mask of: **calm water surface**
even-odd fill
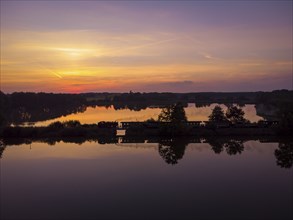
[[[88,107],[85,112],[63,116],[52,120],[42,121],[35,123],[36,126],[40,126],[47,125],[55,121],[78,120],[82,123],[95,123],[101,121],[119,121],[117,122],[126,121],[144,121],[151,118],[157,119],[158,115],[160,114],[161,110],[160,108],[148,108],[138,111],[127,109],[123,109],[115,110],[113,106],[107,108],[105,107]],[[208,120],[208,116],[211,114],[212,110],[217,104],[211,104],[210,106],[202,107],[196,107],[195,104],[189,104],[185,109],[188,120],[195,121],[203,121]],[[249,119],[250,121],[255,122],[263,118],[256,114],[256,110],[254,105],[244,105],[243,109],[245,113],[245,118]],[[220,105],[225,112],[228,107],[222,104]]]
[[[1,219],[59,219],[192,219],[292,219],[293,191],[292,168],[283,168],[277,164],[275,150],[280,148],[279,143],[262,143],[258,141],[246,141],[236,150],[226,145],[219,151],[207,143],[189,143],[180,145],[181,141],[174,141],[178,144],[173,145],[153,143],[113,144],[100,144],[96,142],[85,142],[81,144],[59,142],[54,145],[36,142],[28,144],[6,146],[1,159]]]

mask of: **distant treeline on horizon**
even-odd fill
[[[197,103],[201,102],[208,103],[214,102],[221,103],[242,103],[249,104],[273,102],[285,101],[286,102],[292,100],[293,96],[293,90],[282,90],[277,90],[270,92],[264,92],[260,91],[256,92],[203,92],[181,93],[161,92],[163,93],[155,92],[134,92],[130,91],[129,93],[112,93],[108,92],[96,93],[95,92],[74,94],[66,93],[24,92],[4,93],[0,91],[0,104],[13,104],[14,106],[27,105],[27,102],[37,102],[40,106],[44,101],[48,106],[50,103],[59,104],[67,104],[63,101],[73,98],[80,103],[91,104],[99,104],[109,102],[156,102],[164,104],[165,102],[170,103],[178,102],[187,103]]]
[[[146,98],[154,98],[159,100],[164,98],[168,99],[172,98],[176,98],[176,101],[180,100],[185,101],[191,100],[196,101],[214,101],[215,99],[219,99],[223,101],[231,101],[235,100],[244,101],[251,101],[255,102],[265,98],[274,98],[278,97],[284,98],[288,96],[292,98],[293,90],[281,89],[283,90],[276,90],[269,92],[265,91],[247,92],[194,92],[184,93],[162,92],[132,92],[134,91],[117,93],[118,92],[97,92],[75,93],[61,93],[39,92],[21,92],[5,93],[0,90],[1,99],[3,99],[3,96],[7,96],[13,98],[21,97],[30,98],[38,98],[35,96],[46,96],[46,98],[52,95],[61,97],[67,96],[76,97],[78,96],[92,100],[99,101],[103,100],[118,101],[123,100],[127,98],[132,99],[141,98],[135,101],[145,101]]]
[[[206,92],[184,93],[171,93],[167,92],[161,93],[156,92],[146,93],[135,92],[123,93],[110,93],[106,92],[100,93],[86,93],[76,94],[54,93],[47,93],[41,92],[37,93],[29,92],[15,92],[10,94],[6,94],[0,91],[0,126],[6,125],[10,123],[16,123],[40,121],[60,117],[60,116],[85,111],[88,106],[103,106],[107,107],[112,106],[116,109],[124,109],[126,108],[137,111],[155,106],[161,108],[163,108],[169,105],[180,102],[185,107],[190,103],[196,103],[196,106],[204,106],[212,103],[233,104],[243,105],[248,104],[260,104],[269,105],[292,112],[293,106],[293,90],[277,90],[270,92]]]

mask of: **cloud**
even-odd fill
[[[273,3],[260,8],[250,7],[256,3],[242,3],[245,7],[235,7],[227,3],[226,7],[216,8],[210,2],[204,7],[198,7],[197,2],[173,3],[156,2],[119,3],[93,2],[33,2],[18,3],[5,1],[1,5],[1,63],[1,79],[3,84],[15,85],[15,89],[21,88],[27,90],[39,88],[40,83],[44,83],[61,92],[63,87],[72,85],[85,89],[115,89],[121,91],[128,91],[132,88],[138,91],[169,91],[178,92],[201,91],[264,90],[280,88],[291,88],[292,75],[292,61],[292,11],[285,5],[293,3]],[[27,88],[18,85],[31,81]],[[237,13],[226,13],[229,7],[236,9],[228,11]]]

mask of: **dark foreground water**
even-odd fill
[[[212,143],[187,143],[182,140],[164,140],[160,143],[102,144],[95,142],[85,142],[81,144],[59,142],[54,145],[37,142],[31,144],[7,145],[3,152],[1,160],[1,219],[34,219],[38,220],[51,219],[149,219],[270,219],[282,220],[292,219],[293,215],[292,143],[262,143],[258,141],[233,141],[229,143],[210,141]]]

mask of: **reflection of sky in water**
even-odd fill
[[[34,125],[40,126],[43,125],[47,125],[54,121],[78,120],[82,123],[95,123],[101,121],[119,121],[117,122],[126,121],[143,121],[152,118],[157,119],[157,118],[161,111],[161,109],[157,108],[148,108],[143,110],[137,111],[126,109],[116,110],[112,107],[108,108],[104,107],[88,107],[86,111],[82,113],[72,114],[65,116],[60,117],[55,119],[42,122],[38,122]],[[189,120],[194,121],[203,121],[208,120],[208,116],[211,114],[212,110],[217,104],[213,104],[207,107],[197,107],[193,104],[189,104],[187,108],[185,108],[186,113]],[[254,105],[245,105],[243,108],[246,118],[253,122],[263,119],[256,115],[256,111]],[[220,105],[226,112],[227,107],[224,105]]]
[[[92,141],[80,144],[74,143],[66,143],[62,141],[57,143],[54,145],[49,145],[45,143],[34,142],[30,144],[22,144],[18,146],[13,145],[7,146],[4,152],[3,160],[12,160],[16,162],[19,160],[44,159],[94,159],[118,155],[126,155],[131,156],[139,154],[149,154],[149,156],[155,155],[158,148],[158,143],[126,143],[106,144],[102,144]],[[248,141],[244,143],[245,149],[244,153],[252,152],[255,154],[264,154],[273,155],[274,150],[278,147],[278,143],[261,143],[258,141]],[[189,143],[186,149],[187,152],[195,153],[196,157],[200,156],[200,153],[209,154],[211,150],[211,146],[207,143]]]
[[[103,219],[107,218],[116,219],[155,219],[186,219],[191,216],[195,219],[216,219],[220,216],[230,219],[239,219],[240,212],[243,219],[292,219],[292,169],[283,169],[277,166],[273,151],[278,147],[278,143],[261,143],[257,141],[249,141],[244,143],[244,151],[240,154],[231,156],[224,152],[215,155],[208,143],[191,143],[186,148],[183,158],[175,165],[166,164],[158,152],[158,144],[123,144],[117,145],[111,144],[101,145],[95,142],[86,142],[81,145],[61,142],[53,146],[35,142],[30,145],[7,146],[1,160],[1,186],[2,218],[7,219],[43,219],[44,215],[49,219]],[[213,212],[208,211],[213,206]]]

